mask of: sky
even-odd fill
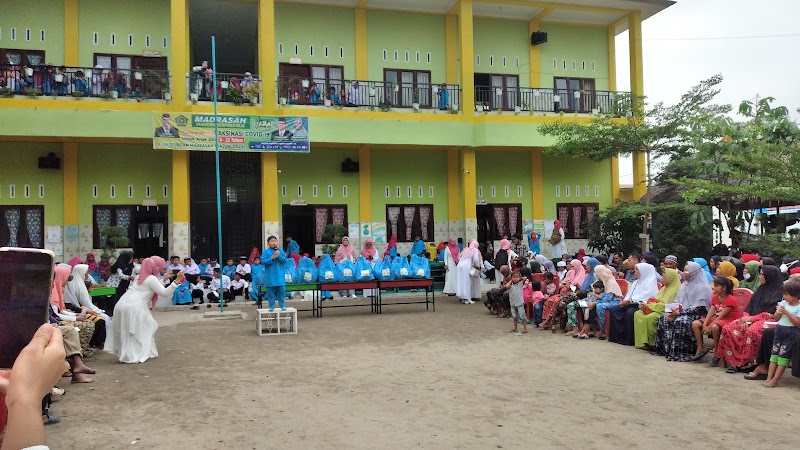
[[[800,0],[677,0],[677,3],[643,22],[642,27],[643,42],[644,90],[649,102],[675,104],[682,94],[702,80],[721,73],[724,78],[716,103],[731,104],[737,109],[740,101],[769,96],[776,98],[774,105],[786,105],[795,117],[800,106],[800,29]],[[617,89],[622,91],[630,90],[628,32],[617,35],[616,44],[617,66]],[[630,185],[632,181],[632,168],[630,158],[620,160],[620,177],[622,185]]]

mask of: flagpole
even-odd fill
[[[218,258],[220,269],[221,270],[223,260],[222,228],[221,189],[220,162],[219,148],[217,98],[217,78],[216,55],[215,36],[211,35],[212,59],[212,87],[213,97],[214,119],[215,162],[216,182],[217,231],[218,236]],[[220,275],[218,293],[219,298],[220,312],[224,313],[225,302],[224,297],[222,272]]]

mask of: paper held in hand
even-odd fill
[[[678,311],[678,313],[681,309],[681,308],[680,304],[676,303],[665,304],[665,313],[670,313],[674,311]]]

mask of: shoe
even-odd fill
[[[62,396],[65,394],[65,390],[61,388],[55,387],[54,386],[51,390],[51,395],[54,396]]]
[[[198,305],[194,305],[189,309],[194,310],[198,310],[199,308],[199,306]]]
[[[717,366],[720,360],[721,359],[714,357],[716,358],[712,358],[709,362],[709,365],[713,367]]]
[[[708,354],[710,350],[709,348],[703,348],[702,350],[696,353],[692,360],[694,361],[698,361]]]
[[[470,304],[470,305],[475,303],[474,301],[470,300],[469,299],[466,303],[466,304]]]
[[[201,299],[199,303],[200,304],[204,304],[205,303],[203,299]]]
[[[61,419],[57,416],[49,413],[45,415],[46,419],[43,423],[45,424],[43,425],[48,425],[57,424],[61,422]]]
[[[357,297],[354,293],[353,295],[352,293],[351,298],[356,299]]]
[[[752,372],[744,376],[744,379],[749,380],[766,380],[768,375],[764,374],[754,375]]]

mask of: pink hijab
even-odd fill
[[[373,243],[371,239],[366,239],[364,243],[361,253],[361,254],[364,258],[368,258],[372,256],[374,260],[377,256],[377,250],[373,247]]]
[[[74,268],[76,265],[81,264],[82,264],[82,262],[81,258],[76,256],[76,257],[71,258],[68,262],[68,265]]]
[[[457,244],[457,240],[456,238],[451,236],[448,243],[448,248],[454,261],[458,262],[459,258],[459,254],[460,250]]]
[[[510,241],[506,239],[502,239],[500,242],[500,249],[505,250],[509,250],[511,246],[511,245]]]
[[[586,273],[584,268],[582,262],[577,259],[573,259],[571,262],[573,269],[573,277],[569,284],[574,284],[580,286],[584,283],[586,277]]]
[[[87,253],[86,261],[83,263],[88,265],[89,267],[89,273],[94,272],[96,268],[97,269],[99,265],[97,261],[96,260],[94,253],[91,252]],[[91,257],[91,262],[90,260]]]
[[[138,276],[137,284],[142,284],[148,276],[152,275],[158,278],[165,270],[166,266],[166,262],[163,258],[156,256],[151,256],[153,257],[147,258],[143,261],[139,277]],[[155,308],[158,298],[158,294],[154,293],[151,302],[151,309]]]
[[[56,265],[54,268],[54,280],[52,286],[50,301],[50,304],[57,307],[59,312],[62,312],[66,309],[63,297],[63,291],[71,274],[71,268],[61,265]]]
[[[558,230],[562,228],[562,225],[560,220],[555,220],[554,223],[554,230]]]
[[[464,260],[467,259],[471,259],[472,257],[472,253],[478,248],[479,244],[478,244],[477,240],[472,240],[470,243],[469,247],[464,249],[461,253],[460,259]]]
[[[349,242],[349,237],[345,236],[342,240],[342,243],[337,250],[335,256],[335,263],[337,264],[344,260],[350,260],[355,259],[355,252],[353,248]]]

